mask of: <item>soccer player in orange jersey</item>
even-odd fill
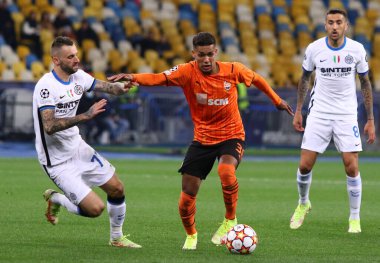
[[[254,85],[267,95],[278,110],[284,110],[293,115],[291,107],[275,93],[266,81],[258,74],[238,62],[220,62],[215,59],[218,52],[214,36],[206,32],[201,32],[194,36],[192,54],[194,61],[176,66],[162,73],[156,74],[147,73],[139,74],[119,74],[109,77],[109,81],[125,81],[131,85],[158,86],[156,85],[181,86],[189,105],[194,126],[194,139],[189,147],[182,165],[179,171],[182,175],[182,190],[179,201],[179,211],[187,236],[183,250],[195,250],[197,243],[197,232],[195,224],[196,202],[196,197],[202,181],[206,178],[211,170],[216,159],[219,161],[218,172],[221,182],[226,212],[224,221],[212,238],[213,244],[220,245],[229,228],[237,224],[236,211],[238,196],[238,184],[235,172],[243,155],[245,143],[245,134],[238,106],[237,83],[243,83],[248,87]]]

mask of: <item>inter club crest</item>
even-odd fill
[[[82,86],[78,85],[75,85],[74,90],[75,94],[80,95],[84,94],[83,93],[83,89]]]
[[[352,64],[354,60],[353,56],[349,55],[348,54],[345,58],[345,62],[348,64]]]

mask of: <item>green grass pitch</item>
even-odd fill
[[[108,217],[106,211],[98,218],[92,219],[75,216],[65,211],[61,212],[59,225],[51,226],[44,218],[45,203],[42,198],[43,191],[48,188],[56,188],[44,173],[35,159],[0,159],[0,238],[0,262],[186,262],[380,262],[379,240],[380,232],[379,224],[380,220],[379,203],[380,197],[379,164],[362,162],[360,166],[363,183],[363,193],[361,217],[363,233],[359,234],[348,234],[348,198],[346,190],[345,176],[341,162],[318,162],[314,170],[313,181],[310,195],[313,209],[307,217],[303,226],[298,230],[289,230],[289,219],[297,204],[298,198],[295,175],[298,162],[255,162],[244,160],[237,172],[240,187],[238,209],[238,221],[252,226],[259,235],[259,244],[254,254],[246,256],[232,255],[223,247],[216,247],[209,241],[225,215],[219,180],[214,169],[202,186],[197,199],[197,208],[198,250],[189,252],[181,250],[185,236],[178,213],[177,203],[181,187],[180,177],[176,172],[182,161],[145,160],[111,160],[125,185],[127,200],[127,217],[124,230],[132,240],[142,245],[142,249],[137,250],[108,247],[109,229]],[[98,191],[105,201],[105,194]]]

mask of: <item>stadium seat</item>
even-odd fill
[[[84,39],[81,46],[82,46],[82,49],[86,51],[90,50],[92,48],[96,48],[96,45],[94,41],[90,39]]]
[[[49,0],[34,0],[34,3],[40,10],[48,7],[49,6],[50,6]]]
[[[18,39],[20,39],[21,33],[20,35],[21,26],[25,18],[23,14],[20,12],[12,12],[11,15],[15,25],[14,26],[17,40]]]
[[[150,67],[154,68],[154,65],[156,61],[159,57],[159,55],[157,51],[151,49],[147,49],[149,50],[146,50],[144,54],[144,58],[147,63]]]
[[[32,62],[31,69],[31,70],[33,74],[35,80],[37,80],[41,78],[45,73],[45,69],[42,63],[37,61],[33,63]]]
[[[264,14],[269,14],[271,11],[269,6],[267,5],[268,6],[263,5],[259,5],[257,4],[254,9],[254,13],[256,17],[258,17]]]
[[[142,10],[148,10],[153,14],[157,14],[159,10],[159,5],[160,3],[158,1],[154,0],[146,0],[141,2],[142,6],[141,4]]]
[[[312,41],[311,34],[307,32],[299,32],[297,39],[297,41],[299,49],[303,49],[307,47]]]
[[[212,12],[215,12],[217,9],[218,1],[216,0],[201,0],[200,3],[200,5],[205,4],[205,5],[209,5],[212,9]]]
[[[14,70],[9,69],[5,69],[5,71],[4,69],[1,75],[1,79],[4,81],[12,81],[16,80],[15,75],[13,71]]]
[[[65,0],[53,0],[52,3],[52,5],[59,9],[62,9],[67,6],[67,4]]]
[[[180,58],[175,58],[172,63],[173,65],[177,65],[186,63],[186,61],[184,59]]]
[[[28,46],[22,45],[18,45],[20,46],[17,46],[16,50],[17,54],[22,61],[25,61],[26,57],[30,54],[30,50]]]
[[[23,7],[27,6],[32,5],[32,0],[17,0],[17,5],[22,8]]]
[[[34,81],[34,77],[32,72],[29,70],[22,70],[18,78],[21,81]]]
[[[89,21],[90,25],[92,21],[101,20],[102,18],[102,10],[100,9],[98,9],[92,6],[88,6],[90,7],[85,7],[83,11],[83,18],[85,18]],[[92,2],[102,2],[100,1],[89,1]]]
[[[355,35],[354,39],[362,44],[363,44],[363,45],[367,52],[367,54],[371,54],[372,46],[372,44],[366,35],[362,34],[358,33],[360,34],[355,34]]]
[[[329,8],[332,8],[345,9],[344,5],[341,0],[330,0],[329,3]]]
[[[146,65],[145,60],[139,57],[136,59],[132,60],[128,60],[128,69],[132,72],[137,72],[141,66]],[[112,69],[112,65],[111,63],[111,67]]]
[[[94,69],[93,75],[95,79],[98,79],[103,81],[107,81],[107,78],[105,74],[104,75],[104,71],[95,71]]]
[[[7,44],[6,43],[6,42],[3,36],[1,34],[0,37],[0,46]]]
[[[25,59],[25,61],[24,59],[27,68],[29,69],[31,68],[31,64],[37,61],[39,61],[38,57],[35,54],[31,53],[32,54],[28,54]]]
[[[263,14],[259,16],[258,17],[258,29],[259,31],[264,30],[269,30],[273,32],[274,32],[275,27],[273,22],[271,16],[267,14]]]
[[[121,12],[122,16],[125,17],[131,17],[135,20],[140,22],[140,10],[136,3],[129,1],[125,4],[125,5]]]
[[[139,73],[153,73],[153,70],[151,66],[145,64],[141,64],[143,65],[139,66],[136,72]]]
[[[158,59],[155,64],[155,66],[154,71],[157,72],[162,72],[166,70],[170,69],[170,67],[166,61],[167,60],[162,59]]]
[[[114,49],[114,45],[112,41],[108,40],[101,40],[100,43],[100,48],[106,55],[110,50]]]
[[[95,47],[96,48],[92,48],[88,50],[87,49],[87,54],[86,56],[87,62],[92,62],[98,60],[107,60],[104,56],[103,52],[99,49]]]
[[[122,55],[118,50],[114,49],[109,51],[109,56],[110,70],[113,72],[120,72],[122,67],[125,66],[126,62],[124,57]]]
[[[42,60],[42,62],[45,68],[50,69],[52,64],[51,57],[51,55],[49,54],[44,54]]]
[[[97,72],[106,72],[108,68],[108,61],[107,61],[103,59],[101,60],[96,60],[91,62],[91,65],[92,71]]]
[[[41,43],[44,43],[49,42],[47,43],[52,43],[52,42],[54,38],[54,32],[53,32],[49,30],[41,30],[40,33],[40,39]]]
[[[16,63],[20,62],[20,60],[17,54],[15,54],[12,50],[12,52],[5,54],[4,53],[4,58],[3,58],[5,63],[9,66],[11,66]]]
[[[50,55],[51,46],[51,42],[43,42],[42,45],[42,50],[43,54],[48,54]]]
[[[0,76],[4,70],[7,69],[7,65],[2,61],[0,59]]]

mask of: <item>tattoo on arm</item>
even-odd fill
[[[368,77],[368,74],[362,75],[359,74],[359,78],[361,85],[361,89],[363,97],[365,107],[367,115],[367,119],[374,119],[373,110],[373,104],[372,87]]]
[[[55,114],[54,110],[50,109],[48,109],[40,112],[44,129],[46,133],[50,135],[56,132],[64,130],[74,126],[81,122],[85,120],[84,116],[86,115],[82,114],[81,114],[74,117],[64,118],[55,118]]]
[[[301,78],[298,84],[297,99],[297,109],[300,110],[301,110],[303,104],[309,88],[309,85],[312,72],[307,71],[303,71],[302,77]]]
[[[123,87],[123,84],[116,82],[114,83],[97,80],[95,85],[94,89],[99,91],[114,95],[119,95],[122,87]]]

